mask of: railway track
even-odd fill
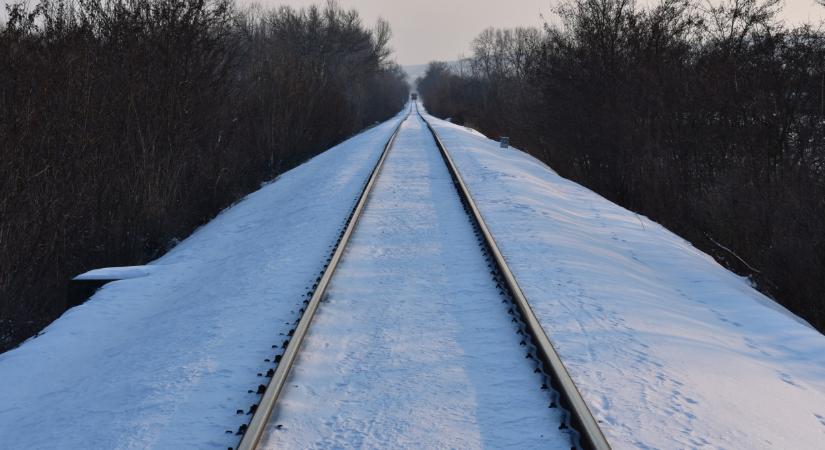
[[[268,385],[264,391],[248,426],[242,429],[243,435],[238,449],[248,450],[257,448],[272,416],[314,317],[340,262],[390,152],[397,139],[403,124],[412,117],[418,118],[425,123],[434,140],[481,246],[490,270],[490,274],[505,301],[510,303],[509,311],[523,338],[521,344],[527,348],[526,357],[536,360],[536,372],[543,372],[546,382],[541,388],[548,390],[550,385],[556,390],[550,393],[550,408],[558,406],[565,408],[566,413],[558,428],[571,428],[575,431],[572,445],[589,449],[606,449],[610,448],[597,424],[533,313],[516,280],[509,268],[450,155],[434,128],[419,110],[415,103],[389,139],[358,200],[340,236],[323,273],[318,279],[311,296],[290,338]]]

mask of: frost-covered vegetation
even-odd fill
[[[141,263],[163,252],[175,238],[183,237],[243,194],[370,124],[388,118],[402,108],[408,91],[402,70],[390,60],[390,29],[384,21],[371,28],[363,24],[356,12],[342,9],[333,4],[305,9],[237,9],[230,0],[45,0],[7,4],[5,21],[0,27],[0,352],[35,333],[66,309],[66,283],[70,277],[93,267]]]

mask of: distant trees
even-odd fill
[[[32,335],[66,309],[65,291],[68,278],[93,267],[142,263],[162,253],[174,238],[183,237],[240,196],[369,124],[395,114],[404,104],[408,90],[401,68],[390,61],[389,28],[385,23],[366,29],[356,12],[344,10],[330,2],[326,7],[237,10],[230,0],[41,0],[30,8],[18,2],[7,5],[7,19],[0,28],[0,351]]]
[[[668,226],[739,273],[750,275],[763,291],[825,331],[825,115],[825,33],[808,25],[789,29],[774,20],[780,4],[775,0],[727,0],[713,7],[690,0],[665,0],[649,8],[640,8],[631,0],[571,0],[557,10],[562,26],[547,25],[541,30],[487,30],[476,39],[466,73],[456,73],[440,63],[433,63],[418,85],[426,106],[432,113],[476,126],[489,135],[504,134],[566,176],[633,210],[639,211]]]

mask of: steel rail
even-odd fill
[[[468,205],[499,271],[502,275],[537,350],[538,356],[555,383],[563,402],[571,414],[572,425],[579,433],[582,447],[595,450],[607,450],[611,448],[597,422],[533,311],[515,277],[509,267],[460,173],[435,129],[419,110],[416,102],[416,112],[426,124],[433,137],[448,168],[456,183],[459,193]]]
[[[412,105],[408,113],[399,123],[385,146],[382,153],[371,174],[347,223],[346,229],[342,235],[326,268],[301,317],[274,373],[237,448],[239,450],[254,450],[260,441],[280,395],[286,382],[315,313],[351,237],[386,158],[403,124],[412,113]]]

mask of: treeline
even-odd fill
[[[726,0],[713,7],[695,0],[668,0],[644,9],[630,0],[571,0],[558,9],[558,25],[548,24],[542,29],[486,30],[473,42],[473,55],[456,70],[442,63],[432,63],[418,85],[428,111],[476,127],[491,137],[505,135],[567,177],[580,182],[621,205],[644,214],[674,230],[735,271],[752,277],[759,288],[793,311],[825,331],[825,33],[808,25],[790,29],[778,22],[779,0]]]
[[[140,264],[164,252],[174,239],[183,237],[247,192],[364,127],[395,114],[403,107],[408,91],[403,71],[390,60],[390,28],[381,21],[374,27],[364,26],[356,12],[342,9],[335,4],[298,10],[289,8],[238,10],[230,0],[41,0],[34,5],[7,4],[5,23],[0,24],[0,352],[36,333],[65,310],[67,280],[78,273],[100,266]]]

